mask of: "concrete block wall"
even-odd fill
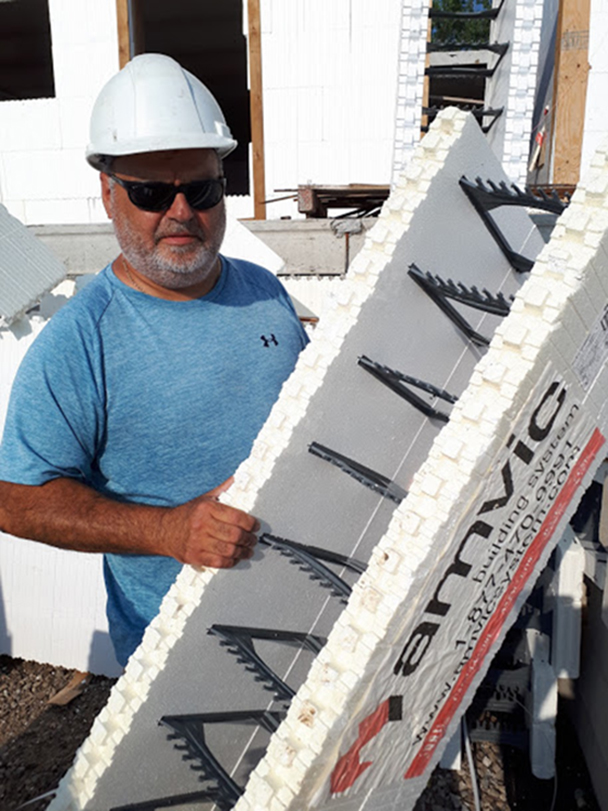
[[[105,219],[98,192],[99,182],[97,173],[88,167],[83,158],[83,151],[88,139],[88,121],[93,101],[102,85],[118,68],[118,57],[115,3],[105,0],[49,0],[49,6],[56,98],[0,102],[0,201],[24,223],[90,223]]]

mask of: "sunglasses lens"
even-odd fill
[[[139,183],[128,186],[128,194],[131,201],[134,205],[144,210],[151,211],[159,211],[168,209],[173,201],[176,193],[173,185],[161,183]]]
[[[195,181],[177,186],[172,184],[159,182],[137,182],[129,181],[113,176],[116,181],[126,189],[131,203],[142,210],[155,212],[169,210],[177,194],[181,192],[185,194],[188,203],[194,210],[205,210],[216,206],[223,199],[225,188],[225,182],[224,178]]]
[[[197,181],[186,184],[185,192],[187,201],[191,207],[197,210],[205,210],[214,207],[222,200],[224,192],[224,184],[223,180],[217,179],[209,179],[211,180]]]

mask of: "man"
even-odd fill
[[[307,339],[284,290],[270,273],[252,264],[219,256],[225,224],[223,158],[235,145],[218,106],[206,87],[169,57],[150,54],[135,58],[102,89],[92,115],[88,161],[101,171],[102,199],[123,253],[52,319],[24,359],[13,388],[0,455],[0,528],[8,533],[79,551],[103,552],[110,631],[119,662],[126,663],[183,563],[226,568],[252,556],[259,523],[254,517],[216,501],[245,457]]]

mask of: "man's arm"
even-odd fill
[[[212,491],[177,507],[169,508],[119,502],[101,495],[86,485],[70,478],[58,478],[39,486],[22,485],[0,481],[0,531],[67,549],[90,552],[153,554],[170,556],[182,563],[228,569],[240,560],[252,557],[259,523],[253,516],[218,502],[215,498],[229,485],[230,480]]]

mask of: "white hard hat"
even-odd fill
[[[216,150],[222,158],[235,149],[237,142],[233,139],[220,107],[211,93],[199,79],[184,69],[173,58],[160,54],[142,54],[134,58],[103,87],[93,107],[90,125],[90,142],[86,151],[86,158],[93,167],[101,171],[107,170],[114,156],[166,150],[198,148],[211,148]]]

